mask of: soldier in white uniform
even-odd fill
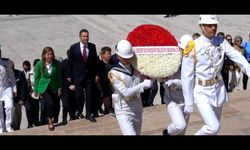
[[[226,55],[233,61],[239,64],[244,73],[250,76],[250,65],[243,56],[228,43],[224,38],[220,37],[215,37],[216,32],[218,23],[219,23],[217,15],[200,15],[199,25],[202,31],[202,35],[194,41],[189,42],[183,53],[183,58],[182,62],[181,75],[183,94],[185,99],[185,104],[184,113],[193,113],[193,105],[196,104],[203,119],[205,124],[202,128],[195,133],[195,135],[215,135],[219,132],[220,126],[220,121],[223,103],[224,104],[228,99],[227,93],[221,75],[221,70],[223,65],[224,55]]]
[[[140,93],[144,92],[144,88],[148,88],[152,86],[152,80],[146,79],[140,84],[141,76],[139,72],[135,71],[131,64],[131,59],[134,55],[133,52],[132,47],[129,41],[125,40],[121,40],[117,45],[116,52],[120,61],[116,67],[112,68],[108,75],[109,78],[114,88],[114,94],[112,94],[112,98],[115,105],[115,115],[123,135],[140,135],[141,131],[142,121],[142,116],[143,110],[141,98]]]
[[[16,87],[16,83],[15,78],[12,67],[11,61],[5,58],[0,58],[0,133],[4,132],[5,130],[8,132],[14,131],[13,130],[12,126],[11,128],[13,114],[14,110],[13,103],[13,91],[15,95],[17,91]],[[4,109],[5,111],[6,118],[4,120]]]
[[[167,111],[170,117],[171,121],[171,122],[165,130],[163,130],[163,135],[169,136],[172,135],[184,135],[186,130],[187,125],[189,118],[190,115],[183,112],[184,108],[184,99],[182,90],[181,75],[181,67],[176,73],[166,78],[164,87],[165,89],[164,96],[164,100],[166,104],[167,107]],[[188,42],[192,41],[192,36],[185,34],[180,39],[180,41],[178,45],[181,51],[185,48]]]

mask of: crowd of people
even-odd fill
[[[112,89],[107,75],[113,66],[117,63],[116,56],[111,57],[111,48],[106,46],[102,48],[99,57],[97,54],[95,44],[89,42],[89,31],[83,28],[79,33],[80,42],[73,44],[67,51],[67,58],[62,60],[57,58],[52,47],[48,46],[42,50],[41,57],[34,60],[33,64],[33,68],[31,68],[31,64],[28,60],[23,61],[23,70],[14,69],[14,62],[7,58],[1,58],[0,67],[1,65],[1,74],[0,121],[0,132],[9,132],[20,129],[22,117],[22,106],[26,107],[25,108],[28,125],[27,128],[31,128],[35,126],[48,125],[48,129],[52,132],[55,128],[55,124],[66,125],[69,120],[82,119],[84,118],[92,122],[96,122],[96,117],[99,117],[99,115],[114,114],[114,110],[111,99]],[[59,122],[60,102],[62,105],[62,122]],[[86,107],[85,117],[83,114],[84,104]]]
[[[55,124],[59,122],[60,104],[62,104],[62,120],[61,125],[66,125],[69,121],[79,119],[86,119],[92,122],[96,122],[95,118],[101,115],[114,114],[122,131],[123,135],[140,135],[141,131],[143,112],[143,107],[153,106],[155,97],[158,90],[158,80],[150,79],[136,71],[131,64],[131,59],[134,55],[130,42],[126,40],[122,40],[118,42],[115,48],[115,54],[111,55],[113,50],[107,46],[102,47],[98,56],[95,44],[89,42],[89,33],[87,29],[82,29],[79,33],[79,42],[71,45],[67,52],[67,57],[61,61],[57,59],[52,47],[48,46],[43,49],[40,58],[35,59],[31,69],[31,64],[28,60],[23,61],[23,71],[16,69],[13,61],[7,58],[2,58],[0,49],[0,133],[5,132],[9,132],[20,129],[22,117],[22,105],[25,109],[28,124],[27,128],[31,128],[35,126],[48,125],[48,129],[51,131],[55,130]],[[217,15],[200,15],[199,25],[202,33],[195,33],[192,35],[185,34],[180,38],[178,46],[182,54],[182,64],[178,72],[160,82],[160,90],[161,104],[166,104],[167,111],[170,117],[171,121],[167,128],[163,130],[163,135],[184,135],[188,124],[189,117],[193,111],[195,103],[204,121],[205,125],[194,134],[198,135],[209,135],[218,134],[220,127],[220,121],[223,104],[228,100],[227,96],[227,92],[236,91],[240,89],[239,84],[241,77],[241,73],[243,73],[243,90],[247,89],[248,76],[250,75],[250,33],[249,39],[244,42],[241,36],[236,35],[233,40],[232,35],[219,32],[216,36],[218,21]],[[232,75],[230,82],[229,80],[229,74],[230,70]],[[84,105],[86,112],[83,116]]]

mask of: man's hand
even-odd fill
[[[95,77],[95,82],[98,83],[100,82],[100,77],[98,76]]]
[[[38,93],[33,94],[36,96],[34,97],[40,97],[40,94]]]
[[[18,105],[20,106],[24,105],[24,102],[21,100],[19,100]]]
[[[17,92],[13,92],[13,97],[16,97],[17,96]]]
[[[70,85],[69,88],[70,90],[74,91],[75,89],[75,85]]]
[[[58,90],[58,96],[61,96],[62,92],[62,89],[60,87]]]
[[[72,80],[71,79],[71,78],[67,78],[67,80],[70,84]]]

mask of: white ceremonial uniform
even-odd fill
[[[185,134],[186,129],[188,120],[190,115],[183,112],[184,106],[184,99],[182,89],[182,84],[180,79],[181,77],[181,70],[180,70],[173,75],[168,77],[164,85],[165,92],[164,93],[164,100],[166,104],[168,113],[170,117],[172,123],[167,127],[168,133],[168,134],[173,135],[178,135]],[[170,86],[169,84],[170,82]]]
[[[113,68],[109,73],[112,76],[113,80],[113,84],[115,91],[113,95],[112,93],[112,98],[114,102],[115,106],[115,112],[118,123],[123,134],[124,135],[140,135],[141,131],[142,121],[142,116],[143,110],[142,103],[140,95],[140,93],[144,92],[144,90],[142,84],[140,84],[140,74],[137,72],[135,70],[133,74],[130,69],[127,65],[126,67],[119,63],[122,67],[128,74],[118,71]]]
[[[11,124],[12,124],[14,107],[13,106],[13,92],[17,92],[16,85],[16,83],[14,73],[13,71],[11,62],[7,60],[0,59],[0,132],[2,132],[6,129],[7,131],[11,131],[12,129]],[[4,110],[5,109],[6,118],[4,121]],[[3,107],[4,104],[4,109]]]
[[[219,37],[214,37],[211,41],[203,35],[194,41],[195,45],[191,52],[183,56],[182,63],[181,76],[183,93],[185,100],[185,105],[191,105],[196,104],[205,123],[205,125],[194,135],[212,135],[217,134],[220,128],[220,121],[222,106],[228,99],[227,93],[225,88],[224,83],[221,77],[221,70],[223,65],[223,61],[224,55],[227,55],[230,59],[239,64],[243,72],[250,76],[250,65],[242,55],[236,50],[223,38]],[[196,63],[194,62],[194,58],[196,58]]]

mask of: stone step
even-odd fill
[[[49,131],[47,125],[26,129],[21,129],[21,130],[8,133],[4,133],[0,135],[122,135],[115,117],[111,115],[106,115],[96,118],[98,122],[93,123],[85,119],[76,120],[68,122],[68,124],[63,126],[56,126],[54,131]],[[245,91],[234,92],[229,94],[229,102],[224,105],[222,114],[221,123],[221,129],[219,135],[250,135],[250,125],[249,127],[250,119],[249,115],[250,113],[250,94],[249,89]],[[148,107],[144,108],[143,118],[142,131],[141,135],[161,135],[163,129],[169,124],[170,120],[169,116],[167,114],[165,105],[154,105],[156,106]],[[186,133],[186,135],[193,135],[198,129],[202,127],[203,122],[198,111],[196,107],[193,114],[190,117],[190,119]]]

